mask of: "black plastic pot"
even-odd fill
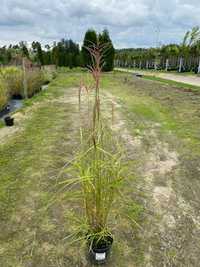
[[[143,76],[143,75],[138,73],[137,72],[136,77],[142,78]]]
[[[5,117],[4,119],[6,126],[13,126],[14,124],[14,118],[12,118],[9,116]]]
[[[108,257],[110,252],[113,241],[113,238],[110,236],[107,237],[103,239],[105,240],[99,240],[101,241],[95,240],[94,239],[91,245],[90,239],[88,242],[89,246],[89,254],[90,260],[91,260],[93,264],[100,265],[106,263]]]
[[[49,80],[45,80],[47,81],[44,81],[43,85],[47,85],[51,82]]]
[[[22,100],[23,99],[22,95],[18,94],[16,94],[12,96],[12,99],[17,100]]]

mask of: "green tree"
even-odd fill
[[[19,46],[22,54],[22,56],[24,56],[28,58],[29,58],[29,53],[26,42],[22,41],[19,43]]]
[[[100,33],[98,38],[100,43],[100,44],[105,45],[105,47],[103,53],[103,61],[104,59],[103,71],[112,71],[114,67],[114,64],[115,50],[110,37],[107,29],[105,29],[102,33],[101,35]]]
[[[51,48],[48,44],[46,45],[45,46],[45,51],[43,51],[44,66],[45,65],[50,65],[51,63]]]
[[[35,53],[36,61],[38,62],[42,65],[44,65],[44,61],[42,48],[40,43],[38,42],[33,42],[32,45],[33,52]]]
[[[72,68],[75,67],[80,66],[80,54],[79,45],[74,42],[71,40],[62,39],[60,42],[54,44],[52,51],[52,57],[51,55],[52,61],[52,62],[58,66],[64,66]]]
[[[87,66],[92,64],[92,60],[90,55],[87,49],[87,47],[93,46],[91,45],[93,44],[97,44],[97,34],[94,29],[90,29],[86,32],[83,43],[82,50],[83,65],[87,67]]]

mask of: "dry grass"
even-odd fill
[[[28,93],[28,97],[32,97],[33,95],[41,90],[41,87],[44,83],[44,74],[39,70],[31,70],[27,72],[26,73],[27,87]]]
[[[20,68],[12,67],[5,67],[7,68],[2,68],[0,71],[1,78],[5,83],[7,92],[9,96],[17,95],[21,95],[23,86],[23,74],[21,69]]]
[[[8,96],[6,88],[4,83],[1,79],[0,81],[0,112],[6,105],[8,100]]]

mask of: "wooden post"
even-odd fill
[[[180,59],[179,66],[179,74],[182,70],[183,60],[182,56]]]
[[[199,60],[198,69],[198,73],[200,73],[200,58]]]
[[[168,71],[169,65],[169,59],[166,59],[166,61],[165,70]]]
[[[22,62],[23,64],[23,84],[24,96],[26,100],[28,97],[27,83],[26,74],[26,70],[25,59],[24,57]]]
[[[155,58],[154,65],[154,70],[157,70],[157,65],[156,60]]]

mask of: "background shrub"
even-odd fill
[[[44,77],[44,83],[46,84],[50,82],[54,79],[56,78],[56,69],[55,65],[46,65],[48,66],[43,66],[43,70],[42,70]]]
[[[6,67],[0,68],[0,111],[5,107],[11,97],[15,96],[19,96],[19,95],[24,98],[25,97],[24,86],[24,74],[22,68],[18,67],[14,67],[13,66],[9,67]],[[41,90],[42,85],[50,81],[55,78],[56,74],[56,72],[55,67],[51,66],[53,67],[45,68],[42,70],[38,68],[28,69],[26,71],[26,79],[25,79],[27,87],[27,96],[30,97],[37,93]]]
[[[41,88],[45,81],[44,73],[40,70],[32,70],[27,72],[26,73],[27,89],[28,97],[32,97],[33,95],[41,90]]]
[[[4,109],[8,101],[8,95],[6,87],[4,82],[1,78],[0,80],[0,111]]]
[[[0,72],[1,78],[5,83],[6,87],[7,93],[10,97],[14,96],[19,95],[23,96],[23,73],[21,69],[16,67],[5,67],[7,68],[2,68]]]

